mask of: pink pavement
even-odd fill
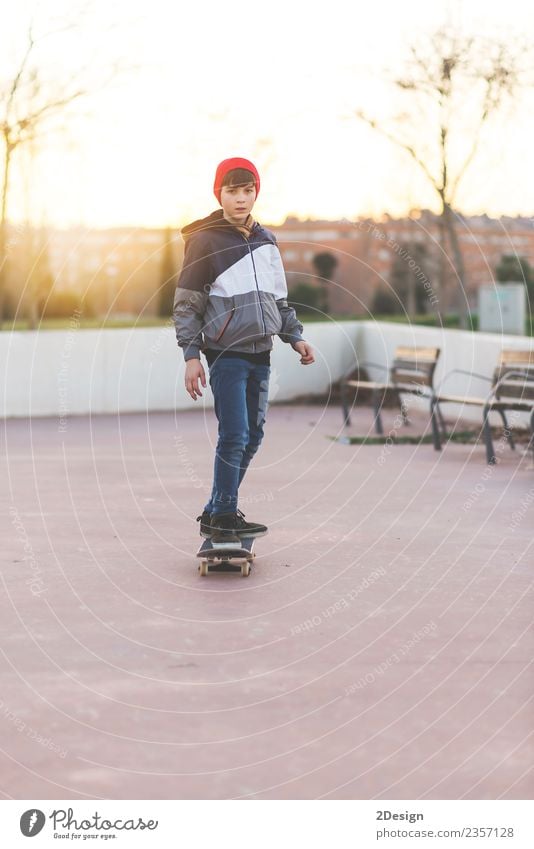
[[[6,799],[112,798],[305,799],[533,798],[532,502],[534,473],[527,458],[504,449],[499,464],[488,472],[482,445],[449,445],[438,455],[431,446],[349,446],[327,438],[341,434],[341,411],[335,406],[279,404],[270,406],[263,444],[242,484],[240,506],[248,520],[267,523],[270,535],[256,541],[257,558],[249,579],[234,574],[199,577],[195,553],[200,542],[196,520],[209,493],[217,424],[211,410],[71,418],[63,430],[56,419],[6,420],[2,429],[3,598],[0,631],[2,686],[0,716],[2,792]],[[353,416],[352,433],[371,432],[371,410],[362,407]],[[428,432],[428,421],[419,413],[407,432]],[[394,426],[395,411],[384,412],[386,431]]]

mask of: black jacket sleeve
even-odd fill
[[[213,279],[209,248],[204,234],[198,233],[189,237],[185,242],[183,266],[178,279],[174,298],[173,315],[178,345],[182,348],[185,360],[200,357],[200,352],[203,342],[202,329],[204,323],[203,319],[209,294],[209,290]]]

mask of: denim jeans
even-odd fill
[[[204,509],[213,514],[236,512],[238,504],[238,489],[252,458],[258,449],[264,434],[270,371],[270,365],[257,365],[243,358],[220,357],[210,366],[209,379],[215,403],[215,413],[218,420],[218,439],[214,464],[214,476],[211,497]]]

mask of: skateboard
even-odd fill
[[[255,555],[254,549],[255,537],[242,537],[239,544],[228,544],[221,546],[213,546],[211,538],[205,538],[196,556],[202,558],[199,567],[200,576],[207,576],[210,571],[217,572],[241,572],[242,577],[248,577]],[[234,563],[235,560],[242,560],[241,564]]]

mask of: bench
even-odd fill
[[[506,411],[530,412],[530,445],[534,452],[534,351],[503,349],[497,366],[494,371],[492,378],[460,369],[455,369],[445,375],[431,398],[431,418],[434,446],[435,450],[441,450],[442,438],[446,438],[444,422],[440,407],[444,403],[478,406],[482,409],[482,427],[486,450],[486,457],[488,464],[495,464],[496,460],[489,420],[490,412],[496,412],[502,417],[505,437],[511,449],[515,451],[515,445],[506,415]],[[477,377],[490,383],[491,387],[487,397],[467,397],[456,395],[446,395],[441,392],[441,387],[452,374],[462,374]]]
[[[431,399],[433,391],[433,377],[440,352],[440,348],[428,347],[416,347],[398,346],[395,352],[393,363],[389,370],[386,366],[368,361],[358,364],[357,368],[371,366],[385,372],[386,378],[383,382],[345,378],[341,380],[340,389],[344,427],[351,424],[348,400],[349,388],[358,389],[371,389],[374,414],[375,429],[377,434],[383,435],[383,427],[380,412],[385,393],[389,391],[395,393],[400,407],[403,423],[408,424],[405,406],[401,399],[402,394],[414,394]],[[439,405],[436,410],[436,416],[441,417]]]

